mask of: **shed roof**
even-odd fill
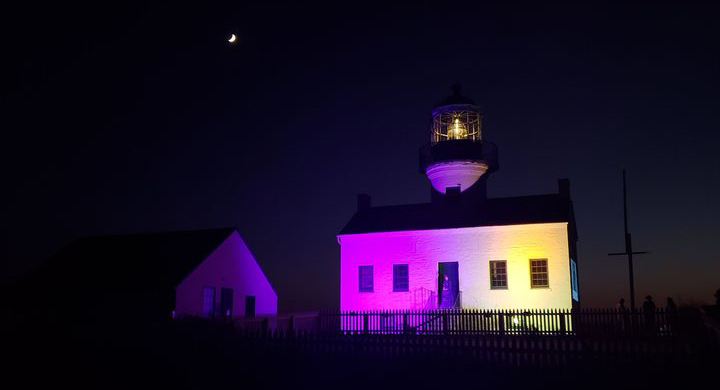
[[[115,292],[119,293],[129,290],[173,290],[181,281],[211,254],[236,229],[232,228],[212,229],[155,233],[86,237],[78,239],[66,246],[31,275],[32,282],[53,285],[65,283],[79,283],[84,288]]]

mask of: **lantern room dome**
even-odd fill
[[[437,104],[436,104],[435,108],[439,108],[444,106],[453,105],[475,105],[475,102],[471,99],[462,95],[461,92],[461,88],[460,84],[455,83],[452,87],[453,94],[447,97],[441,101]]]

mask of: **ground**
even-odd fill
[[[311,354],[297,350],[280,350],[254,346],[252,342],[239,340],[230,328],[221,326],[196,325],[179,327],[171,323],[158,323],[140,327],[129,322],[110,325],[87,322],[69,325],[30,323],[13,329],[6,355],[11,357],[11,364],[7,366],[10,379],[21,384],[23,388],[70,386],[83,389],[174,388],[218,389],[222,388],[275,389],[305,388],[376,389],[394,388],[431,389],[461,388],[465,389],[556,388],[569,386],[595,389],[622,388],[644,388],[705,387],[703,380],[720,361],[707,360],[703,365],[689,364],[621,367],[613,366],[581,366],[569,368],[524,368],[479,364],[457,358],[433,356],[378,357],[364,356],[335,356]]]

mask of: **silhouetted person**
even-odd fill
[[[666,318],[669,330],[673,332],[676,330],[677,318],[678,314],[676,305],[671,297],[668,297],[666,303]]]
[[[710,307],[708,311],[710,315],[716,319],[716,320],[720,321],[720,289],[719,289],[715,292],[714,296],[716,300],[715,306],[714,307]]]
[[[447,275],[444,275],[444,279],[442,284],[441,299],[441,308],[452,308],[454,303],[452,291],[452,284]]]
[[[653,334],[655,331],[655,316],[656,306],[653,301],[653,298],[649,295],[647,295],[644,302],[642,307],[643,309],[645,320],[645,326],[649,334]]]
[[[666,303],[666,310],[668,313],[673,312],[677,313],[677,307],[672,298],[670,297],[668,297]]]
[[[618,303],[617,307],[620,313],[621,319],[621,330],[625,332],[627,332],[630,328],[629,316],[627,308],[625,306],[625,302],[624,298],[621,298]]]

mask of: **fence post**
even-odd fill
[[[559,313],[560,317],[560,331],[561,335],[566,335],[566,323],[565,312],[561,310]]]
[[[363,316],[363,332],[364,334],[368,334],[369,332],[369,317],[368,313],[364,313]]]
[[[500,335],[504,335],[505,333],[504,314],[503,315],[500,311],[498,314],[498,330]]]

